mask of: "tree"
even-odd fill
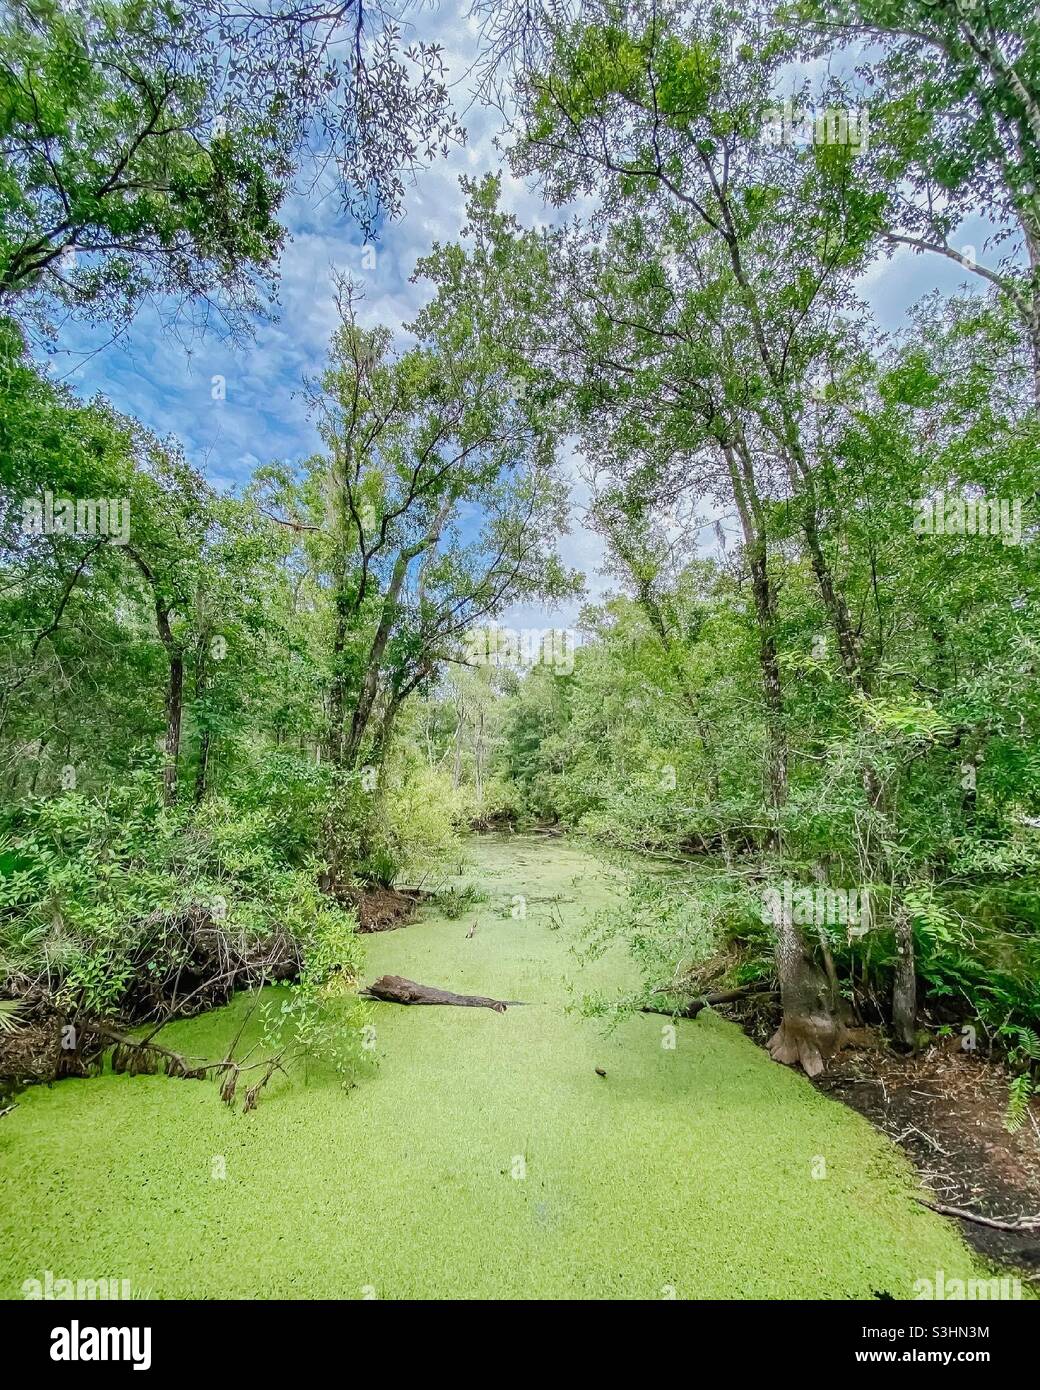
[[[1034,394],[1040,395],[1040,112],[1040,26],[1034,5],[1015,0],[976,4],[969,0],[915,0],[905,4],[886,0],[810,0],[791,12],[797,33],[806,24],[817,52],[830,50],[835,42],[874,44],[866,64],[872,86],[872,163],[888,191],[888,242],[943,256],[996,287],[1018,314],[1030,353]],[[956,229],[967,215],[981,210],[996,226],[986,253],[955,244]]]
[[[327,369],[309,394],[327,452],[311,460],[302,486],[286,476],[271,498],[273,513],[290,527],[299,527],[310,563],[330,593],[326,754],[336,768],[356,776],[363,761],[377,775],[402,706],[411,694],[431,681],[445,661],[462,659],[465,632],[519,598],[563,593],[571,582],[553,557],[552,538],[565,523],[564,492],[556,472],[553,435],[531,404],[517,401],[496,357],[480,334],[458,333],[465,303],[445,290],[414,326],[421,345],[394,354],[387,329],[363,330],[358,320],[358,296],[349,281],[340,282],[341,323],[334,336]],[[332,882],[340,866],[330,865]]]
[[[588,6],[575,26],[557,25],[544,68],[526,75],[520,88],[521,136],[514,158],[519,170],[538,172],[554,200],[595,190],[605,207],[597,218],[606,248],[592,272],[604,289],[593,307],[572,296],[578,337],[597,343],[591,356],[606,376],[588,392],[610,416],[630,402],[634,421],[617,453],[638,443],[646,456],[687,469],[697,456],[709,461],[728,486],[742,526],[758,612],[764,696],[771,717],[769,793],[775,812],[785,804],[787,779],[783,702],[775,640],[775,595],[768,571],[767,491],[785,481],[850,683],[865,686],[857,637],[821,531],[821,503],[806,406],[810,375],[844,332],[839,316],[848,301],[849,284],[876,227],[880,200],[851,177],[852,149],[821,146],[807,153],[771,148],[763,135],[784,50],[759,24],[758,44],[728,42],[720,15],[710,5],[679,13],[652,6],[627,8],[623,17],[609,6]],[[796,929],[784,923],[777,956],[785,998],[785,1022],[774,1042],[776,1055],[817,1070],[837,1041]],[[662,438],[645,424],[658,404],[676,421]],[[647,259],[646,244],[660,248]]]
[[[277,217],[284,198],[309,165],[315,179],[334,168],[345,205],[370,231],[379,216],[400,209],[401,173],[459,136],[441,77],[440,49],[420,42],[399,53],[399,32],[386,6],[363,12],[360,0],[326,6],[262,0],[258,6],[224,0],[188,7],[152,0],[91,0],[66,12],[53,0],[12,0],[0,14],[0,306],[49,334],[57,310],[123,325],[145,297],[171,301],[201,329],[211,324],[241,333],[269,301],[285,232]],[[322,151],[315,170],[310,148]]]

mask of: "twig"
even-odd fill
[[[896,1137],[895,1142],[900,1142],[907,1137],[908,1133],[915,1132],[928,1143],[935,1150],[944,1156],[949,1157],[949,1153],[944,1149],[929,1135],[914,1124],[910,1124],[908,1128],[903,1133]]]
[[[1022,1217],[1012,1220],[992,1218],[963,1209],[931,1202],[924,1198],[916,1197],[919,1203],[938,1213],[1000,1230],[1012,1232],[1025,1232],[1040,1229],[1040,1217]]]

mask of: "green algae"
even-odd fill
[[[584,967],[573,956],[576,923],[606,903],[620,869],[608,868],[577,847],[517,837],[476,841],[472,877],[491,897],[455,921],[437,917],[367,940],[368,974],[395,973],[458,990],[529,1002],[502,1015],[484,1009],[372,1007],[376,1044],[372,1065],[351,1091],[321,1068],[272,1082],[254,1113],[229,1112],[211,1084],[113,1075],[27,1091],[0,1125],[0,1297],[13,1298],[29,1278],[126,1278],[143,1297],[520,1298],[790,1298],[911,1297],[917,1279],[980,1277],[982,1273],[952,1226],[915,1203],[916,1180],[898,1152],[859,1116],[816,1091],[800,1075],[774,1064],[733,1025],[711,1014],[676,1024],[673,1049],[665,1018],[636,1015],[605,1036],[601,1024],[567,1009],[574,979],[580,992],[629,986],[631,964],[616,951]],[[164,1041],[198,1055],[221,1056],[246,1000],[164,1031]]]

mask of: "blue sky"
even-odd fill
[[[284,208],[290,236],[282,261],[277,320],[259,323],[253,341],[233,346],[212,337],[187,346],[162,327],[153,311],[142,311],[122,340],[106,346],[107,331],[70,330],[60,341],[50,369],[85,397],[99,392],[160,435],[177,435],[191,460],[219,488],[239,488],[260,462],[304,459],[319,443],[299,392],[303,376],[320,372],[336,316],[331,290],[330,268],[348,271],[365,291],[362,321],[398,327],[414,317],[428,290],[409,281],[416,259],[428,252],[433,242],[457,239],[465,217],[459,177],[503,168],[493,141],[499,119],[485,110],[470,107],[462,117],[469,133],[467,144],[416,177],[407,188],[403,217],[386,225],[368,255],[361,232],[342,211],[334,192],[322,199],[295,197]],[[899,328],[909,305],[937,287],[948,293],[972,277],[951,262],[902,250],[891,260],[878,260],[864,279],[861,288],[883,331]],[[475,51],[475,31],[462,2],[416,12],[417,33],[442,43],[459,110],[467,106],[466,73]],[[586,492],[578,476],[578,461],[569,455],[568,468],[573,477],[572,531],[559,544],[562,559],[585,572],[591,596],[608,587],[598,572],[602,554],[601,542],[581,521]],[[534,192],[503,170],[503,204],[526,224],[560,218]],[[549,614],[534,608],[513,611],[503,619],[518,626],[574,622],[575,608]],[[983,243],[984,230],[966,226],[959,241]],[[226,399],[213,400],[213,377],[224,377]]]

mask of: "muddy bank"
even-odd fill
[[[961,1050],[959,1036],[940,1040],[913,1057],[896,1053],[876,1030],[856,1029],[857,1041],[832,1058],[825,1073],[812,1082],[816,1089],[861,1114],[904,1152],[918,1173],[922,1199],[1002,1221],[1040,1217],[1040,1102],[1032,1100],[1023,1126],[1013,1135],[1004,1126],[1008,1100],[1008,1075],[1000,1064]],[[971,1221],[951,1218],[971,1247],[985,1257],[1018,1270],[1024,1279],[1040,1283],[1040,1230],[1007,1232]],[[779,1011],[772,1002],[751,998],[722,1010],[762,1048],[776,1026]]]
[[[392,930],[413,920],[418,906],[429,898],[429,894],[419,889],[402,889],[381,885],[347,889],[341,898],[346,905],[353,906],[358,915],[359,931],[364,934]]]

